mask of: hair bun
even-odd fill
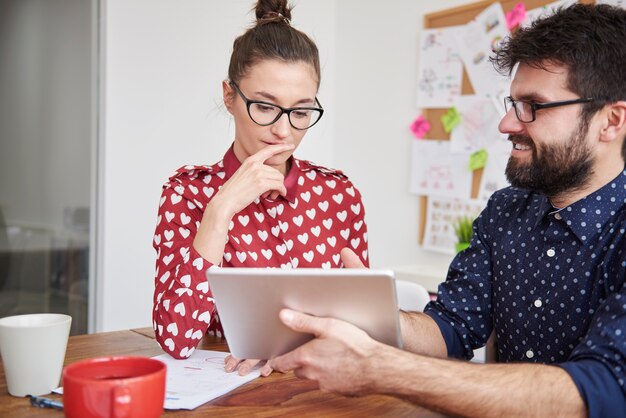
[[[256,17],[258,21],[264,20],[265,21],[278,21],[282,20],[289,24],[291,20],[291,8],[288,4],[288,0],[259,0],[255,8]]]

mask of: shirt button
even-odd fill
[[[538,308],[540,308],[542,305],[542,301],[539,299],[538,299],[534,301],[534,306]]]
[[[547,254],[549,257],[553,257],[555,254],[555,250],[551,248],[547,250]]]
[[[556,212],[558,213],[555,213],[554,217],[556,218],[554,219],[561,220],[562,218],[560,214],[561,213]]]
[[[527,358],[532,359],[534,356],[534,352],[532,350],[528,350],[525,354]]]

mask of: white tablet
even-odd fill
[[[358,269],[310,269],[222,268],[207,270],[207,276],[230,351],[236,357],[242,359],[270,359],[290,351],[313,338],[310,334],[297,333],[286,327],[279,319],[279,311],[285,307],[320,317],[333,317],[347,321],[366,331],[371,337],[383,343],[401,348],[402,343],[393,272],[386,270]]]

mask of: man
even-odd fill
[[[285,309],[280,319],[294,330],[313,334],[318,338],[270,362],[275,371],[293,370],[297,376],[318,381],[321,389],[352,395],[379,393],[394,395],[449,414],[468,416],[541,416],[592,417],[626,416],[626,291],[624,284],[626,273],[626,69],[626,11],[611,7],[576,4],[517,32],[492,59],[498,70],[514,75],[499,129],[508,135],[513,147],[505,173],[513,186],[495,193],[475,224],[471,246],[452,261],[446,281],[440,285],[437,301],[429,304],[423,313],[402,313],[401,323],[406,352],[383,345],[348,323],[329,318],[317,318]],[[484,345],[493,329],[497,339],[501,364],[479,365],[442,358],[471,358],[472,350]],[[344,249],[344,264],[352,268],[360,265],[355,255]]]

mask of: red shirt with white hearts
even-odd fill
[[[364,209],[359,192],[342,172],[314,165],[310,162],[292,158],[291,168],[285,179],[286,197],[279,196],[275,201],[259,198],[233,217],[230,226],[221,267],[343,268],[339,253],[343,247],[351,248],[368,265],[367,229],[364,220]],[[211,329],[219,329],[219,322],[205,273],[212,265],[194,249],[192,243],[203,216],[204,209],[213,196],[241,165],[231,147],[220,162],[212,166],[186,166],[179,169],[163,187],[154,242],[157,253],[154,300],[153,321],[157,341],[166,352],[177,358],[189,357],[211,324]]]

